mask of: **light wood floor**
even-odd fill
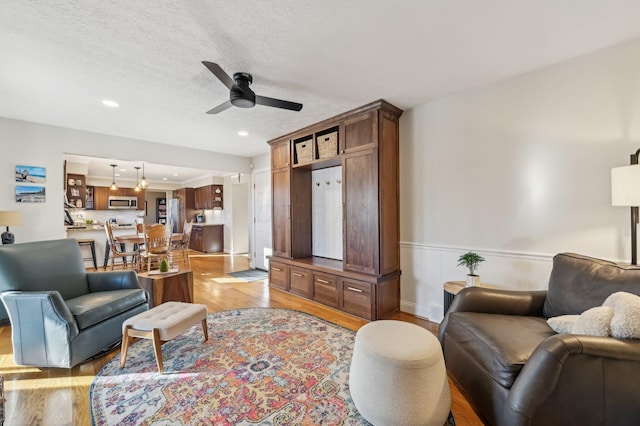
[[[115,356],[119,356],[119,349],[70,369],[23,367],[13,363],[10,326],[0,326],[0,374],[5,380],[5,426],[22,425],[90,425],[89,388],[95,376],[106,363]],[[247,283],[236,280],[226,273],[248,269],[248,259],[243,256],[232,256],[220,254],[202,255],[192,252],[191,263],[194,274],[194,301],[206,305],[210,312],[249,307],[263,307],[288,308],[303,311],[354,330],[364,325],[366,321],[310,301],[268,287],[265,281]],[[483,425],[456,387],[451,383],[452,397],[452,411],[458,426]],[[437,334],[437,324],[400,312],[393,319],[415,323]]]

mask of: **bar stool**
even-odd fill
[[[91,260],[93,263],[94,269],[98,270],[97,269],[96,253],[95,248],[95,241],[92,239],[77,239],[77,242],[80,247],[85,246],[89,246],[91,251],[91,256],[89,257],[83,257],[83,261],[86,261]]]

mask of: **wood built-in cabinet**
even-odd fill
[[[196,188],[195,191],[195,209],[223,209],[223,185],[209,185],[204,187]]]
[[[119,188],[115,190],[111,190],[110,187],[93,186],[94,210],[108,210],[108,200],[109,196],[122,196],[137,197],[137,210],[144,210],[145,194],[144,190],[137,191],[133,188]]]
[[[380,100],[270,141],[271,151],[272,190],[273,254],[270,260],[270,286],[322,303],[370,320],[383,318],[399,310],[400,296],[399,201],[399,121],[402,111],[389,103]],[[342,228],[343,250],[342,261],[312,256],[312,170],[341,166],[343,206]]]

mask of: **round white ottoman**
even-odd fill
[[[451,400],[445,365],[439,341],[432,333],[414,324],[400,321],[383,320],[373,322],[364,326],[357,332],[350,370],[349,383],[350,391],[354,404],[362,416],[373,425],[409,425],[413,426],[424,425],[443,426],[450,412]]]

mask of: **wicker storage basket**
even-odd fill
[[[312,140],[310,139],[295,144],[296,155],[298,164],[307,162],[311,162],[313,160],[312,147]]]
[[[332,157],[337,155],[338,151],[337,143],[338,141],[338,132],[334,132],[323,135],[316,137],[319,159]]]

